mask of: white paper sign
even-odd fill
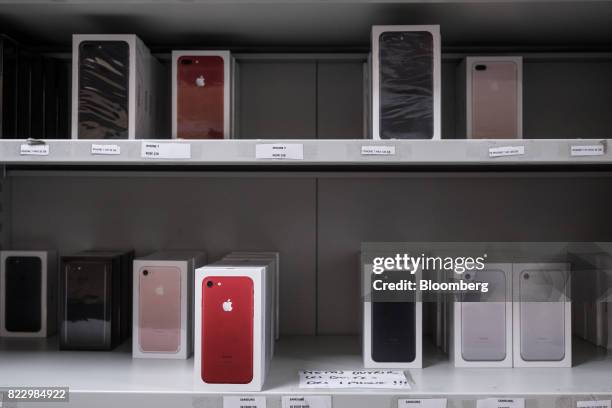
[[[491,158],[508,156],[525,155],[525,146],[504,146],[502,147],[489,148],[489,157]]]
[[[447,399],[398,399],[398,408],[447,408]]]
[[[291,160],[303,160],[303,144],[291,143],[292,144],[282,143],[276,143],[272,144],[256,144],[256,159],[268,159]]]
[[[361,146],[361,155],[366,156],[394,156],[396,151],[395,146],[382,146],[371,145],[367,146]]]
[[[91,154],[94,155],[120,155],[120,146],[119,146],[115,144],[92,144],[91,147]]]
[[[484,399],[477,400],[477,408],[525,408],[525,398],[488,398]]]
[[[188,143],[168,143],[148,142],[142,141],[141,158],[158,159],[191,159],[191,145]]]
[[[572,145],[570,152],[571,156],[597,156],[604,155],[605,151],[604,147],[601,143],[597,145]]]
[[[223,396],[223,408],[266,408],[266,397],[262,396]]]
[[[332,401],[331,396],[282,396],[282,403],[281,408],[332,408]]]
[[[299,372],[299,388],[368,388],[383,389],[410,389],[410,386],[403,371],[399,370],[334,370],[328,371],[320,370],[303,370]]]
[[[610,400],[589,400],[585,401],[577,401],[577,408],[612,408],[612,401]]]
[[[33,145],[25,144],[20,144],[20,155],[49,156],[49,145],[45,144],[37,144]]]

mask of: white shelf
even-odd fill
[[[280,341],[263,394],[270,396],[314,394],[324,394],[336,397],[363,396],[389,398],[405,395],[419,397],[439,395],[450,397],[467,396],[475,398],[485,396],[568,396],[612,394],[610,375],[612,371],[612,356],[580,341],[574,352],[576,367],[566,369],[506,368],[454,368],[447,358],[432,350],[427,350],[426,368],[406,371],[413,386],[410,391],[394,390],[307,390],[298,388],[297,375],[299,369],[361,369],[362,365],[360,342],[357,337],[320,337],[289,337]],[[71,393],[154,394],[215,395],[194,388],[193,361],[151,360],[133,360],[127,344],[112,352],[87,352],[57,351],[53,341],[18,339],[2,339],[0,386],[69,386]]]
[[[575,165],[612,163],[612,154],[607,148],[602,156],[570,156],[571,146],[608,144],[612,139],[574,139],[570,140],[548,139],[514,140],[389,140],[379,141],[359,139],[355,140],[215,140],[181,141],[191,145],[191,159],[141,159],[142,141],[114,140],[99,141],[71,140],[48,140],[49,152],[47,156],[20,155],[20,148],[26,140],[0,140],[0,164],[19,165],[182,165],[293,165],[297,166],[310,165],[393,165],[397,166],[424,165],[549,165],[562,164]],[[304,160],[263,160],[255,158],[255,150],[258,143],[295,143],[303,145]],[[525,154],[520,155],[489,158],[489,148],[524,145]],[[368,156],[360,154],[363,146],[395,146],[395,154],[386,156]],[[91,143],[119,145],[121,155],[91,155]],[[166,139],[158,142],[178,142]]]

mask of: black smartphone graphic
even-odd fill
[[[78,102],[78,139],[128,139],[129,69],[129,45],[123,41],[84,41],[79,44],[79,60],[78,73],[79,77]]]
[[[406,32],[396,32],[391,31],[380,34],[379,43],[380,115],[380,132],[380,139],[433,139],[434,124],[433,53],[433,35],[429,32],[424,31]]]
[[[42,299],[42,264],[40,258],[28,256],[10,256],[5,259],[6,276],[5,280],[6,284],[5,292],[6,296],[5,323],[6,330],[12,332],[40,332],[42,323],[41,309]]]
[[[388,363],[397,362],[397,363],[414,361],[416,356],[416,306],[415,302],[400,297],[392,298],[386,296],[385,301],[372,301],[371,308],[372,330],[371,329],[372,358],[375,362]],[[395,272],[388,271],[378,276],[372,276],[373,280],[380,279],[395,282],[405,279],[407,274],[403,271]]]
[[[111,271],[110,263],[91,261],[76,261],[64,263],[64,313],[61,332],[61,348],[76,349],[104,349],[110,347],[111,330],[110,326],[111,314],[109,299],[111,295],[110,275]]]

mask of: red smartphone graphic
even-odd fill
[[[202,289],[202,360],[201,375],[204,382],[211,384],[246,384],[251,382],[253,378],[253,324],[254,305],[253,282],[249,277],[243,277],[209,276],[203,280]]]
[[[476,63],[471,67],[472,83],[472,138],[501,139],[511,139],[519,137],[518,120],[518,65],[513,61],[504,62],[484,62]]]
[[[177,62],[177,138],[190,139],[223,139],[225,131],[224,124],[224,87],[225,83],[224,72],[224,59],[220,56],[180,56]]]
[[[142,352],[158,352],[175,353],[180,350],[181,332],[181,278],[180,269],[173,267],[154,266],[156,267],[144,267],[139,270],[139,314],[138,318],[139,330],[139,346]]]

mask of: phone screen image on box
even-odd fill
[[[210,276],[202,281],[202,317],[201,350],[202,360],[201,375],[204,382],[212,384],[247,384],[253,380],[253,359],[254,301],[253,282],[250,277],[238,276],[234,277],[220,276]]]
[[[27,256],[8,256],[5,261],[6,274],[5,281],[6,306],[4,311],[5,315],[5,327],[7,331],[14,332],[37,332],[41,330],[42,320],[41,312],[42,296],[42,266],[41,259],[37,257]]]
[[[434,122],[433,55],[433,35],[428,32],[397,32],[389,31],[381,34],[379,39],[380,103],[380,139],[431,139],[433,135]]]
[[[123,41],[84,41],[79,44],[78,83],[78,139],[128,139],[129,114],[128,110],[129,92],[129,45]]]

